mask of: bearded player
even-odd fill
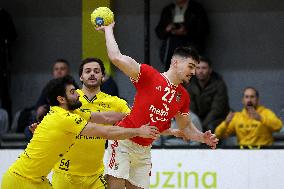
[[[105,145],[106,139],[99,137],[88,137],[77,134],[75,143],[72,147],[59,161],[54,168],[54,173],[52,179],[52,184],[55,189],[101,189],[106,188],[106,182],[103,175],[104,171],[103,159],[105,150]],[[79,70],[79,76],[82,83],[83,84],[82,89],[77,89],[77,91],[80,95],[79,101],[83,103],[81,109],[88,109],[94,112],[101,112],[112,111],[124,113],[125,115],[130,112],[126,101],[115,96],[109,95],[101,91],[100,87],[104,76],[105,76],[105,68],[102,60],[95,58],[87,58],[82,61]],[[105,127],[105,125],[101,125],[101,127]]]
[[[49,189],[53,188],[49,183],[47,176],[56,162],[70,150],[74,144],[76,136],[80,135],[88,137],[99,137],[113,139],[121,139],[130,138],[134,136],[143,136],[156,138],[158,133],[154,127],[144,126],[140,127],[143,129],[127,129],[114,126],[104,127],[96,125],[99,124],[112,124],[123,117],[119,113],[111,112],[95,113],[88,110],[78,109],[82,105],[79,99],[80,95],[76,92],[74,80],[69,76],[65,76],[65,77],[52,80],[48,83],[47,88],[48,99],[51,107],[49,112],[43,119],[36,129],[32,139],[24,151],[3,176],[1,187],[1,189]]]

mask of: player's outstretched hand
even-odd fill
[[[112,23],[106,26],[102,26],[94,29],[98,30],[96,31],[101,31],[105,32],[106,29],[110,29],[114,28],[115,22],[112,22]]]
[[[203,142],[205,143],[213,149],[215,149],[217,144],[218,144],[219,139],[215,136],[217,135],[211,133],[211,130],[209,130],[205,132],[203,136]]]
[[[33,134],[34,132],[37,127],[39,123],[34,123],[27,128],[30,130]]]
[[[145,125],[142,125],[139,129],[139,134],[140,132],[139,136],[145,138],[149,138],[156,139],[158,138],[160,133],[157,128],[158,127],[152,126],[150,126],[149,123]]]

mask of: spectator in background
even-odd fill
[[[47,100],[47,91],[46,86],[45,86],[42,91],[40,96],[36,104],[36,120],[39,121],[43,118],[43,117],[49,110],[49,104]],[[52,73],[53,79],[63,77],[69,74],[69,63],[67,60],[63,59],[57,59],[54,64],[52,68]]]
[[[175,0],[175,3],[168,4],[162,11],[161,16],[158,24],[155,30],[158,38],[164,40],[160,52],[160,57],[162,61],[165,65],[166,70],[168,70],[171,62],[171,58],[176,47],[183,46],[193,46],[201,53],[204,51],[206,38],[209,33],[209,27],[207,15],[202,5],[198,3],[193,0]]]
[[[30,125],[31,126],[36,122],[40,122],[47,113],[48,113],[49,109],[49,104],[47,98],[47,84],[43,89],[39,98],[37,101],[35,108],[35,115],[30,111],[34,111],[34,108],[31,109],[31,108],[26,111],[25,115],[23,115],[25,121],[21,121],[21,126],[22,124],[25,129],[24,128],[24,133],[29,141],[33,136]],[[53,79],[64,77],[64,76],[69,75],[69,63],[67,60],[63,59],[57,59],[53,65],[52,70],[52,75]]]
[[[254,87],[248,87],[244,89],[242,102],[244,107],[241,112],[230,112],[227,116],[225,120],[217,127],[215,133],[217,137],[224,138],[228,137],[229,135],[236,134],[239,144],[241,148],[259,148],[263,146],[267,146],[272,145],[273,141],[272,133],[280,130],[282,126],[281,120],[269,109],[263,106],[259,105],[259,93]]]
[[[218,124],[220,124],[226,117],[229,112],[229,105],[227,92],[227,88],[225,83],[220,75],[212,70],[211,62],[208,58],[200,57],[200,63],[197,65],[195,77],[194,76],[187,87],[189,93],[191,98],[190,107],[191,111],[197,115],[202,123],[203,130],[210,130],[213,132]]]

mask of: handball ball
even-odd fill
[[[112,11],[107,7],[97,7],[91,14],[91,21],[92,23],[95,27],[96,28],[103,26],[106,26],[110,24],[114,21],[114,15]]]

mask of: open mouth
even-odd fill
[[[98,80],[95,78],[90,78],[89,77],[88,81],[94,82]]]

